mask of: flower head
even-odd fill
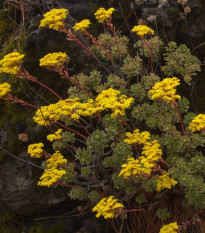
[[[57,53],[50,53],[46,55],[42,58],[40,60],[40,66],[44,66],[49,67],[59,66],[63,64],[66,60],[67,56],[66,53],[59,52]]]
[[[146,142],[150,137],[150,133],[146,131],[145,131],[141,133],[140,133],[139,129],[135,129],[133,133],[134,134],[128,133],[130,132],[126,133],[127,138],[123,141],[128,144],[133,144],[137,143],[138,144],[142,144],[146,143]]]
[[[0,84],[0,98],[5,96],[5,95],[11,91],[11,85],[9,83],[5,82],[2,84]]]
[[[144,135],[146,136],[143,140],[143,142],[139,140],[140,144],[143,143],[144,145],[142,149],[142,156],[139,157],[139,159],[129,158],[126,160],[128,161],[127,164],[123,164],[122,167],[121,172],[120,170],[119,176],[123,176],[125,179],[131,176],[133,176],[143,174],[151,174],[153,168],[158,160],[161,159],[162,151],[160,148],[160,146],[157,140],[155,140],[151,142],[147,142],[146,139],[147,137],[147,140],[150,136],[148,134]]]
[[[195,117],[194,118],[191,123],[190,122],[189,129],[193,132],[200,131],[200,130],[204,131],[205,129],[205,114],[200,114]]]
[[[43,150],[42,148],[44,147],[43,143],[35,143],[37,144],[32,144],[28,146],[28,153],[32,156],[30,157],[39,158],[42,156]]]
[[[160,191],[166,188],[171,189],[171,186],[175,186],[178,182],[171,178],[167,172],[163,172],[166,174],[164,174],[157,179],[157,185],[156,190],[159,191]]]
[[[125,115],[125,109],[129,108],[131,104],[134,100],[131,96],[131,98],[126,98],[128,97],[124,95],[120,95],[120,91],[110,88],[106,90],[104,90],[97,96],[95,100],[96,102],[96,106],[98,106],[108,110],[109,109],[110,109],[114,112],[111,115],[111,117],[115,118],[116,117],[119,115]]]
[[[0,73],[4,73],[11,74],[15,75],[16,74],[20,71],[20,67],[18,67],[22,64],[23,60],[24,55],[25,56],[24,54],[20,54],[17,52],[12,52],[12,53],[5,55],[3,59],[1,60],[0,61]]]
[[[51,168],[56,168],[61,165],[66,164],[67,164],[68,161],[65,159],[63,157],[59,151],[56,151],[50,158],[46,160],[46,167],[50,169]]]
[[[176,231],[179,227],[178,228],[177,222],[175,222],[165,225],[164,224],[162,228],[161,228],[159,233],[177,233],[177,231]]]
[[[40,178],[40,181],[38,183],[39,186],[46,186],[50,187],[50,186],[58,181],[62,176],[66,174],[66,171],[64,170],[59,170],[55,168],[51,168],[49,169],[45,169],[44,173],[43,174]]]
[[[61,139],[61,135],[62,129],[58,129],[54,134],[51,134],[47,135],[47,140],[51,141],[51,142],[56,140],[60,140]]]
[[[119,201],[112,196],[108,197],[110,198],[105,198],[101,199],[101,201],[94,207],[92,211],[94,212],[95,211],[97,212],[96,217],[100,217],[102,215],[105,219],[110,218],[114,218],[116,213],[116,210],[120,208],[124,208],[124,205],[118,202]]]
[[[172,78],[166,78],[164,79],[160,82],[156,83],[148,93],[151,97],[153,99],[157,99],[162,100],[168,103],[172,102],[173,101],[177,101],[175,100],[180,99],[182,98],[178,95],[176,95],[176,87],[180,84],[180,80],[178,78],[174,77]]]
[[[154,32],[152,29],[145,25],[137,25],[139,26],[134,26],[134,28],[130,31],[135,32],[140,36],[144,36],[150,34],[152,34],[153,36]]]
[[[116,10],[113,8],[109,8],[111,9],[106,10],[103,8],[99,8],[95,14],[95,16],[99,23],[103,23],[108,20],[111,19],[112,13]]]
[[[76,25],[72,28],[76,31],[78,31],[82,32],[86,31],[91,23],[90,20],[84,19],[86,20],[82,20],[81,22],[74,24]]]
[[[39,28],[44,27],[49,27],[51,29],[57,30],[64,25],[64,20],[67,16],[68,14],[68,10],[66,9],[52,9],[52,10],[44,14],[44,18],[41,20]]]
[[[50,104],[49,106],[43,106],[39,109],[37,110],[35,116],[32,118],[40,125],[49,125],[49,123],[53,121],[57,121],[62,118],[67,118],[78,119],[80,116],[81,111],[80,107],[81,103],[80,103],[78,98],[72,99],[66,98],[68,99],[58,101],[58,102],[54,104]]]

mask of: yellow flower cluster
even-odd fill
[[[74,24],[76,25],[72,28],[76,31],[78,31],[82,32],[86,31],[91,23],[90,20],[84,19],[86,20],[82,20],[81,22]]]
[[[13,75],[17,74],[20,70],[19,66],[22,64],[24,56],[25,56],[24,54],[20,54],[17,52],[12,52],[12,53],[5,55],[3,59],[1,60],[0,61],[0,73],[2,73],[13,74]]]
[[[151,174],[152,170],[152,169],[155,165],[156,162],[160,159],[161,159],[162,151],[160,148],[160,146],[157,140],[155,140],[151,142],[145,142],[145,143],[142,149],[142,155],[144,156],[140,156],[138,160],[137,158],[136,160],[132,158],[127,159],[128,161],[128,163],[122,165],[122,168],[119,174],[119,176],[123,176],[125,179],[133,175],[142,174]]]
[[[153,36],[154,32],[152,29],[145,25],[137,25],[139,26],[134,26],[134,28],[130,31],[135,32],[140,36],[144,36],[150,34],[152,34]]]
[[[0,98],[5,96],[5,95],[11,91],[11,85],[9,83],[5,82],[2,84],[0,84]]]
[[[56,140],[60,140],[61,139],[61,135],[62,129],[58,129],[54,134],[51,134],[47,135],[47,140],[51,141],[51,142]]]
[[[195,117],[194,118],[190,124],[189,127],[189,129],[193,132],[202,130],[203,132],[205,129],[205,114],[200,114]]]
[[[85,103],[81,103],[80,106],[80,110],[78,110],[78,113],[82,116],[92,116],[96,113],[101,111],[105,109],[101,106],[96,106],[95,102],[93,101],[95,100],[90,99]]]
[[[50,53],[45,56],[44,57],[40,59],[40,66],[44,66],[49,67],[59,66],[63,64],[66,61],[67,55],[66,53],[59,52],[57,53]]]
[[[49,27],[50,29],[59,30],[60,27],[64,26],[64,24],[63,20],[67,17],[68,13],[68,10],[66,9],[52,9],[52,10],[44,14],[44,19],[41,20],[39,28],[44,27]]]
[[[112,196],[111,196],[107,198],[104,198],[94,207],[92,211],[94,212],[95,211],[97,212],[96,217],[100,217],[102,215],[105,219],[110,218],[114,218],[116,213],[116,210],[120,208],[124,208],[124,205],[118,202],[119,201]]]
[[[167,172],[163,172],[166,174],[164,174],[157,179],[157,185],[156,190],[159,191],[160,191],[166,188],[171,189],[171,186],[175,186],[178,182],[171,178],[170,178],[168,173]]]
[[[42,148],[44,147],[43,143],[35,143],[37,144],[32,144],[28,146],[28,153],[32,156],[30,157],[39,158],[42,156],[43,150]]]
[[[113,111],[113,112],[111,115],[112,118],[114,118],[118,116],[119,115],[125,115],[125,109],[129,108],[131,104],[134,100],[134,98],[127,98],[127,96],[125,95],[118,96],[120,95],[120,91],[110,88],[106,90],[103,90],[96,98],[96,106],[99,106],[104,108],[105,109],[109,109]]]
[[[111,88],[103,91],[96,97],[95,101],[90,99],[85,103],[80,103],[79,98],[71,99],[61,100],[55,104],[51,104],[48,106],[43,106],[36,111],[36,115],[32,118],[40,125],[48,125],[52,121],[57,121],[60,119],[66,118],[79,119],[80,116],[92,116],[96,113],[105,110],[111,109],[113,112],[111,115],[113,118],[119,115],[125,115],[125,109],[129,107],[134,100],[133,98],[128,98],[124,95],[118,96],[120,95],[120,91],[115,90]]]
[[[79,100],[78,98],[72,99],[68,99],[70,98],[63,100],[61,100],[55,104],[51,104],[48,106],[43,106],[39,109],[36,111],[36,115],[32,118],[40,125],[46,125],[50,124],[51,121],[57,121],[61,118],[65,118],[69,117],[73,119],[78,119],[80,116],[78,112],[79,108],[80,110],[80,105]]]
[[[177,231],[176,231],[179,227],[177,224],[177,222],[175,222],[165,225],[161,228],[159,233],[177,233]]]
[[[51,158],[47,159],[46,164],[46,168],[43,174],[40,178],[40,180],[38,183],[39,186],[46,186],[50,187],[51,185],[55,183],[65,174],[66,174],[66,171],[64,170],[57,169],[60,165],[67,164],[67,160],[63,158],[63,157],[59,151],[56,151],[52,156]]]
[[[107,10],[104,9],[106,8],[100,8],[96,11],[95,16],[99,23],[104,23],[105,21],[110,19],[112,15],[112,14],[115,10],[114,8],[110,8]]]
[[[51,158],[47,159],[46,164],[47,168],[51,169],[52,167],[53,169],[58,167],[59,166],[63,164],[67,164],[68,161],[65,159],[63,157],[59,151],[56,151],[52,156]]]
[[[137,130],[134,130],[133,134],[129,133],[130,132],[126,133],[126,136],[129,137],[125,139],[124,142],[128,144],[134,144],[136,143],[140,145],[141,144],[145,144],[146,142],[150,137],[150,133],[146,131],[145,131],[141,133],[140,133],[139,129],[135,129]]]
[[[174,77],[172,78],[166,78],[164,79],[160,82],[156,83],[148,93],[151,97],[152,99],[156,99],[163,100],[168,103],[169,103],[176,100],[176,99],[180,99],[182,98],[178,95],[176,95],[176,88],[179,84],[180,86],[180,81],[178,78]]]
[[[60,170],[52,168],[50,169],[46,169],[41,177],[40,176],[40,181],[38,183],[39,186],[46,186],[50,187],[50,186],[58,181],[62,176],[66,174],[66,171],[64,170]]]

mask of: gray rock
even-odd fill
[[[17,214],[27,216],[34,214],[38,214],[46,211],[55,205],[63,202],[67,196],[67,189],[59,188],[51,188],[41,187],[37,186],[38,178],[42,173],[40,169],[40,171],[36,168],[30,165],[20,161],[16,160],[8,160],[1,164],[0,165],[0,180],[1,178],[0,187],[0,199],[6,206]],[[22,153],[19,157],[29,160],[29,157],[26,153]]]

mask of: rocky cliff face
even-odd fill
[[[80,58],[81,65],[84,61],[82,51],[77,48],[74,44],[65,42],[65,38],[55,32],[50,32],[46,29],[38,29],[37,25],[41,17],[43,10],[44,12],[53,6],[67,8],[75,19],[79,20],[90,17],[89,13],[90,6],[98,7],[102,6],[107,7],[114,6],[118,11],[118,18],[121,19],[120,24],[122,24],[123,20],[119,3],[127,7],[126,11],[130,12],[134,8],[138,15],[148,22],[152,26],[158,25],[165,33],[170,40],[177,40],[181,43],[188,43],[191,47],[200,44],[205,39],[205,20],[204,16],[205,8],[205,4],[204,0],[190,0],[188,4],[191,8],[191,12],[187,16],[186,20],[181,21],[179,15],[183,10],[176,0],[120,0],[117,4],[115,0],[89,0],[58,0],[58,4],[56,0],[24,0],[24,8],[26,13],[25,24],[30,35],[25,51],[32,50],[33,55],[49,52],[61,48],[63,50],[69,49],[74,53],[76,58]],[[46,211],[53,206],[66,200],[67,196],[67,191],[61,188],[51,189],[41,188],[37,186],[37,180],[40,175],[40,170],[22,162],[15,160],[6,159],[0,163],[0,200],[4,202],[7,206],[18,214],[26,216]],[[205,50],[203,46],[197,51],[200,56],[205,55]],[[21,152],[18,156],[28,160],[27,154]],[[128,20],[131,24],[135,23],[133,14]],[[5,11],[4,5],[0,2],[1,12]],[[34,65],[38,62],[34,60]],[[10,3],[15,1],[9,0]],[[3,131],[8,130],[2,128]]]
[[[37,186],[38,178],[40,174],[40,169],[34,167],[21,161],[15,160],[6,160],[0,167],[0,175],[1,179],[0,186],[0,193],[1,201],[7,204],[8,208],[20,215],[26,216],[34,214],[39,214],[46,211],[51,208],[64,201],[68,195],[67,189],[60,188],[54,189],[56,188],[41,188]],[[17,156],[24,159],[29,161],[28,154],[22,153]]]

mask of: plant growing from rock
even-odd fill
[[[189,112],[189,101],[177,93],[177,88],[183,80],[190,85],[193,75],[200,71],[199,60],[191,54],[188,48],[184,45],[177,46],[175,42],[170,42],[166,47],[158,36],[154,36],[154,31],[146,25],[135,26],[132,31],[139,39],[135,45],[136,53],[133,57],[129,52],[129,40],[126,36],[116,35],[115,28],[111,21],[114,8],[107,10],[100,8],[95,15],[97,20],[109,29],[97,38],[89,33],[90,20],[84,20],[74,26],[64,22],[69,12],[65,9],[54,9],[44,15],[39,27],[47,27],[66,34],[68,40],[76,41],[97,63],[99,70],[92,70],[88,76],[82,73],[71,76],[67,67],[71,58],[62,52],[48,54],[40,60],[40,65],[50,70],[58,73],[61,78],[66,78],[72,85],[68,91],[68,96],[65,100],[56,92],[31,75],[22,66],[24,56],[16,52],[6,55],[0,62],[0,71],[27,79],[40,85],[56,97],[56,102],[40,106],[28,103],[13,96],[10,84],[4,83],[0,85],[0,98],[36,108],[36,113],[33,118],[36,123],[47,127],[52,131],[46,138],[53,145],[54,153],[48,153],[42,142],[29,145],[28,152],[33,158],[44,158],[43,166],[44,171],[37,185],[44,186],[65,186],[70,188],[70,199],[89,200],[90,210],[96,212],[97,217],[102,216],[106,219],[116,219],[111,223],[116,232],[176,232],[183,229],[188,229],[188,223],[195,225],[194,218],[202,219],[200,214],[205,207],[205,193],[204,170],[205,159],[203,155],[205,123],[205,117],[201,114],[194,118],[194,114]],[[92,42],[90,46],[84,45],[78,36],[79,32]],[[186,214],[179,214],[179,210],[187,213],[191,210],[191,218],[186,219]],[[163,57],[165,64],[161,67],[159,56]],[[160,77],[162,72],[170,78]]]

